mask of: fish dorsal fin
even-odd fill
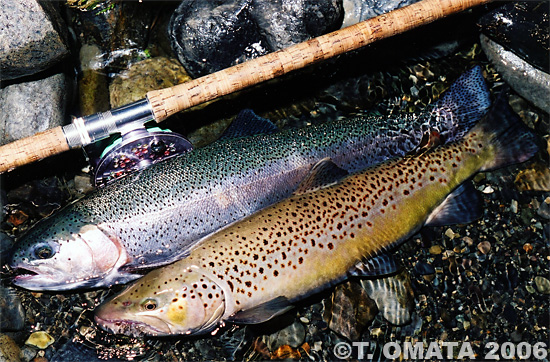
[[[258,116],[251,109],[244,109],[237,115],[235,119],[224,132],[220,138],[220,140],[224,140],[237,138],[251,136],[259,134],[270,134],[278,132],[277,126],[267,119]]]
[[[335,183],[344,177],[348,175],[347,171],[339,167],[329,158],[324,158],[312,167],[309,173],[294,192],[295,195],[301,195],[312,191]]]
[[[249,309],[237,312],[228,318],[229,321],[240,324],[254,324],[266,322],[276,316],[280,315],[294,307],[292,305],[286,297],[281,296]]]
[[[397,273],[402,269],[401,265],[396,261],[394,257],[388,254],[381,254],[374,257],[369,258],[364,261],[361,261],[354,265],[348,272],[348,276],[363,277],[383,276]]]
[[[469,181],[462,184],[449,194],[441,204],[432,211],[425,224],[427,226],[442,226],[463,223],[469,223],[481,217],[482,212],[481,205],[481,199],[479,194],[470,181]]]

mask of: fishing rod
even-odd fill
[[[74,119],[72,123],[47,130],[0,147],[0,173],[13,170],[17,167],[75,148],[82,147],[106,138],[113,134],[141,127],[147,122],[153,120],[159,123],[174,114],[197,105],[249,87],[347,52],[363,47],[376,41],[396,35],[475,6],[487,3],[493,0],[423,0],[416,3],[289,47],[172,87],[148,92],[146,98],[112,110]]]

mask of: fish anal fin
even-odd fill
[[[239,324],[256,324],[266,322],[274,317],[282,314],[293,308],[293,306],[286,297],[281,296],[249,309],[237,312],[228,318],[228,321]]]
[[[348,276],[359,277],[364,277],[385,276],[394,274],[399,272],[402,268],[400,264],[396,261],[394,257],[388,254],[381,254],[356,263],[348,272]]]
[[[448,195],[442,203],[432,211],[425,224],[427,226],[443,226],[455,224],[470,223],[480,218],[482,214],[482,201],[478,192],[474,187],[471,181],[467,181],[455,189],[452,193]]]
[[[338,166],[329,158],[324,158],[314,165],[306,177],[294,192],[295,195],[301,195],[335,183],[344,177],[348,175],[348,172]]]
[[[224,132],[220,138],[220,140],[224,140],[237,138],[257,135],[260,134],[270,134],[278,132],[277,126],[269,120],[258,116],[251,109],[244,109],[237,115],[235,119]]]

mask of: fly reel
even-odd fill
[[[88,157],[92,170],[92,179],[94,186],[99,187],[104,186],[131,173],[144,169],[154,164],[182,154],[192,150],[192,144],[184,137],[174,132],[157,128],[148,128],[140,127],[131,130],[123,134],[101,152],[101,148],[95,144],[85,147],[85,151]]]

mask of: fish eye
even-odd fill
[[[151,299],[146,299],[142,304],[143,309],[144,309],[148,311],[152,311],[156,309],[157,307],[157,303],[155,300]]]
[[[51,258],[54,254],[54,252],[52,248],[48,245],[41,245],[37,247],[34,252],[35,256],[40,259],[46,259]]]

